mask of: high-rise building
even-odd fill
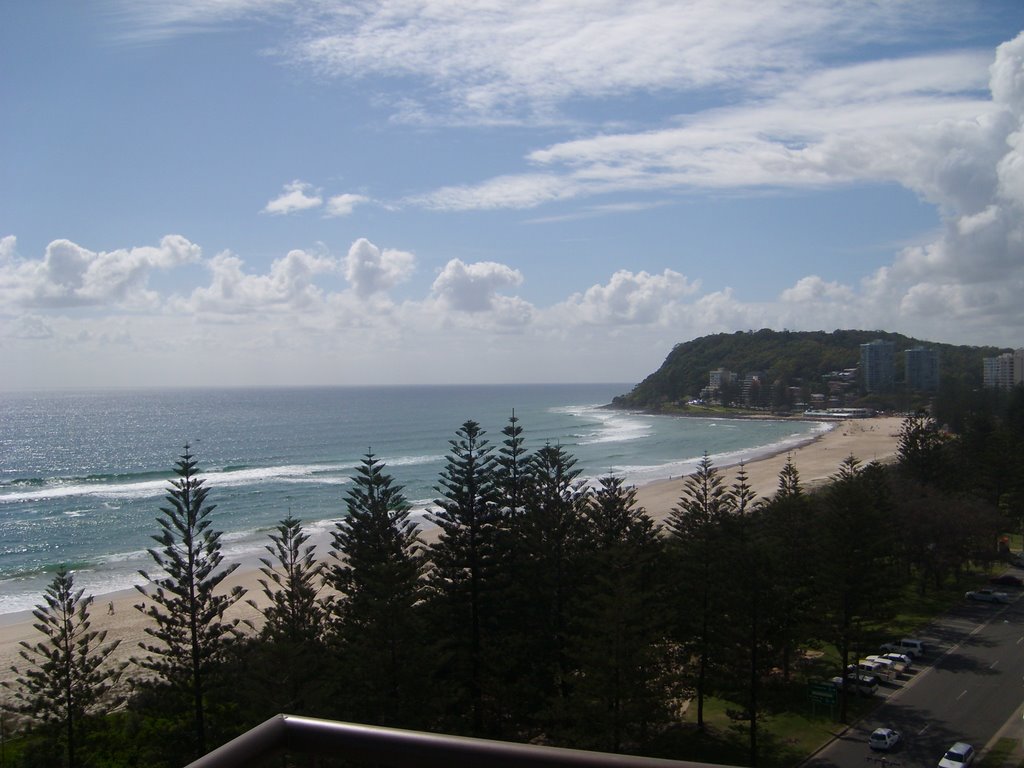
[[[1024,349],[1013,352],[1006,352],[998,356],[983,359],[983,386],[987,388],[1010,389],[1017,383],[1021,383],[1024,376]]]
[[[868,393],[881,393],[893,391],[894,375],[894,346],[892,342],[879,340],[874,341],[860,345],[860,371],[863,390]]]
[[[904,351],[905,365],[905,379],[907,389],[911,391],[924,392],[936,392],[939,387],[939,358],[937,350],[916,347]]]
[[[736,373],[723,368],[713,370],[709,372],[709,386],[713,389],[717,390],[723,387],[731,384],[736,377]]]

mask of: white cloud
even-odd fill
[[[285,185],[282,194],[267,203],[263,212],[275,215],[286,215],[301,211],[319,207],[324,203],[320,192],[311,185],[298,179]]]
[[[573,198],[582,190],[571,178],[550,174],[525,174],[499,177],[480,184],[444,187],[426,194],[409,197],[403,202],[436,210],[454,211],[469,210],[488,210],[506,208],[531,208],[544,204]]]
[[[343,262],[345,276],[356,294],[363,297],[386,291],[409,278],[415,268],[415,258],[412,254],[397,250],[383,250],[364,238],[360,238],[352,244]]]
[[[14,259],[17,252],[17,241],[15,236],[11,235],[7,235],[0,239],[0,264]]]
[[[661,275],[652,275],[644,271],[634,273],[627,270],[617,271],[606,285],[594,285],[581,294],[572,295],[565,304],[566,311],[578,322],[606,325],[658,324],[667,321],[667,313],[677,301],[696,292],[700,284],[691,283],[684,275],[667,268]]]
[[[7,252],[0,262],[0,303],[28,307],[109,306],[135,308],[153,305],[159,296],[148,288],[149,275],[157,270],[166,270],[197,261],[200,256],[200,248],[177,234],[163,237],[158,247],[147,246],[104,252],[94,252],[65,239],[50,242],[41,260],[19,260],[13,256],[14,240],[5,238]]]
[[[152,42],[183,34],[207,31],[220,25],[250,17],[268,15],[285,10],[294,5],[294,0],[130,0],[121,4],[116,13],[111,13],[112,18],[119,23],[115,35],[123,40],[137,42]],[[106,11],[111,12],[112,5]]]
[[[314,275],[332,272],[337,269],[336,261],[326,256],[316,256],[301,250],[292,250],[284,257],[273,261],[268,274],[258,275],[244,273],[242,259],[228,252],[218,254],[207,264],[213,276],[209,287],[194,289],[188,301],[180,307],[195,312],[220,314],[224,315],[303,310],[320,305],[323,293],[313,282]]]
[[[814,275],[799,279],[794,287],[784,290],[780,298],[785,303],[800,303],[829,301],[850,302],[854,297],[854,292],[848,287],[835,282],[827,282]]]
[[[356,205],[368,202],[368,198],[362,195],[346,193],[330,197],[327,201],[326,206],[326,215],[333,217],[342,217],[351,215]]]
[[[421,118],[433,114],[435,120],[491,122],[512,119],[552,118],[561,103],[571,99],[600,99],[627,93],[717,88],[765,92],[779,79],[809,70],[818,55],[869,40],[894,40],[921,15],[920,3],[880,4],[778,0],[770,3],[739,0],[651,0],[641,3],[593,0],[584,7],[570,0],[520,0],[479,5],[450,3],[445,0],[385,0],[371,4],[336,6],[321,4],[303,18],[291,56],[323,75],[344,78],[376,76],[412,77],[417,83],[418,103],[400,99],[401,112]],[[956,14],[942,4],[926,3],[932,21]]]
[[[457,311],[471,313],[486,312],[501,308],[507,313],[511,309],[505,301],[508,297],[499,296],[498,291],[505,288],[516,287],[522,283],[523,277],[520,272],[505,265],[493,262],[479,262],[467,264],[458,259],[452,259],[447,263],[433,283],[432,290],[446,305]]]

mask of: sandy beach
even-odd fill
[[[836,472],[842,460],[852,454],[863,462],[891,460],[895,454],[897,435],[902,420],[896,416],[840,422],[832,430],[799,447],[746,464],[749,483],[759,497],[772,495],[777,487],[779,472],[790,456],[799,473],[804,487],[809,489],[823,482]],[[135,589],[107,595],[96,595],[90,613],[93,629],[108,631],[107,641],[119,639],[121,643],[116,653],[117,657],[125,659],[137,654],[147,620],[134,606],[143,599]],[[25,664],[18,656],[21,641],[38,642],[43,637],[33,626],[31,612],[0,615],[0,669],[4,670],[2,680],[13,680],[12,665],[24,668]],[[638,501],[654,519],[661,521],[680,500],[684,480],[676,476],[638,488]],[[260,603],[263,597],[257,568],[238,568],[225,582],[226,586],[241,585],[248,591],[246,597]],[[236,605],[231,615],[251,619],[259,618],[258,611],[243,602]],[[727,484],[734,480],[736,467],[720,468]]]

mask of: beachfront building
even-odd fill
[[[709,384],[701,391],[700,396],[702,400],[714,402],[722,402],[723,396],[723,392],[730,390],[737,378],[737,374],[735,372],[722,368],[709,371]]]
[[[709,372],[709,387],[713,390],[719,390],[725,386],[731,385],[737,377],[736,373],[723,368],[713,370]]]
[[[997,356],[983,359],[983,387],[993,389],[1009,389],[1018,384],[1024,383],[1024,348],[1011,352],[1007,352]]]
[[[867,393],[883,393],[892,391],[894,383],[894,346],[892,342],[881,340],[874,341],[860,345],[860,369],[862,390]]]
[[[936,392],[939,387],[939,358],[937,350],[920,347],[904,350],[906,388],[911,391],[924,392]]]
[[[770,395],[770,391],[768,386],[766,373],[763,371],[756,371],[745,374],[741,385],[741,396],[743,404],[749,407],[757,407],[766,405]]]

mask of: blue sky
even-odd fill
[[[0,387],[638,381],[658,366],[674,344],[709,333],[754,329],[883,328],[938,342],[1024,346],[1024,5],[1018,0],[791,1],[787,0],[561,1],[96,0],[5,4],[0,14],[0,179]]]

